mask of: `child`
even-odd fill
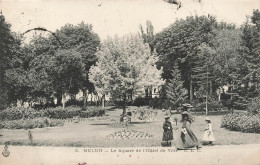
[[[163,124],[163,130],[164,130],[163,134],[162,143],[161,142],[162,146],[171,146],[171,142],[173,139],[173,134],[172,127],[171,123],[169,119],[171,118],[169,116],[165,118],[165,122]]]
[[[207,124],[207,126],[205,130],[204,129],[204,134],[202,138],[203,144],[205,145],[207,144],[212,145],[212,142],[215,141],[215,140],[212,128],[211,120],[208,118],[206,118],[205,121]]]

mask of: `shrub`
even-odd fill
[[[84,105],[84,101],[82,100],[70,100],[68,101],[67,101],[65,105],[68,106],[73,106],[74,105],[79,106],[83,106]]]
[[[101,116],[105,114],[105,110],[100,107],[87,107],[85,110],[80,112],[80,117],[85,118],[93,117],[97,116]]]
[[[235,114],[230,114],[224,115],[222,119],[221,126],[222,127],[232,130],[236,131],[240,131],[250,133],[260,133],[260,119],[258,115],[254,115],[243,113],[233,113]]]
[[[124,102],[120,100],[114,100],[114,104],[117,106],[122,106],[120,107],[124,106]],[[131,106],[133,104],[132,101],[126,101],[126,105],[129,106]]]
[[[212,102],[208,102],[208,111],[210,112],[214,111],[218,111],[225,110],[226,109],[221,102],[215,101],[210,101]],[[204,112],[206,107],[206,103],[204,102],[200,103],[197,103],[194,107],[194,111],[199,112]]]
[[[40,117],[44,115],[43,114],[42,111],[35,111],[35,110],[31,108],[17,107],[11,107],[13,108],[9,108],[2,111],[0,111],[0,119],[3,120],[18,120],[23,118],[26,119],[31,119],[36,117]]]
[[[145,120],[151,118],[153,113],[153,109],[151,109],[147,107],[136,107],[135,109],[131,109],[132,115],[133,115],[140,120]]]
[[[44,110],[40,110],[38,111],[31,108],[16,107],[7,109],[2,111],[0,111],[0,118],[2,121],[5,120],[12,120],[29,119],[33,119],[39,117],[45,117],[53,119],[67,119],[72,118],[76,116],[84,117],[85,118],[97,116],[101,116],[105,114],[105,110],[99,107],[87,107],[84,109],[80,108],[82,107],[73,106],[69,106],[71,107],[67,107],[64,109],[61,107],[52,108],[48,108]]]
[[[79,116],[81,109],[80,107],[74,106],[69,106],[71,107],[66,107],[64,110],[62,107],[50,108],[44,110],[44,116],[49,118],[56,119],[62,119],[73,118],[75,116]]]
[[[166,109],[171,109],[171,108],[175,109],[174,105],[168,100],[165,100],[163,103],[162,101],[161,108]]]
[[[149,104],[149,100],[150,99],[144,98],[139,97],[135,99],[133,103],[133,106],[148,106]]]
[[[0,129],[28,129],[39,128],[48,127],[61,126],[65,124],[60,120],[55,119],[41,118],[36,118],[34,119],[30,119],[11,121],[1,121],[0,124]]]
[[[260,114],[260,97],[255,97],[257,98],[254,98],[248,106],[248,112],[252,113],[253,114]]]
[[[160,107],[159,104],[159,98],[157,97],[153,98],[149,101],[149,107],[154,108],[159,108]]]
[[[75,106],[72,106],[68,107],[64,108],[66,109],[62,109],[62,107],[53,108],[47,109],[45,110],[45,114],[44,116],[49,118],[60,119],[67,119],[72,118],[78,116],[82,117],[83,118],[87,118],[97,116],[101,116],[105,114],[105,110],[100,107],[90,107],[82,108]]]

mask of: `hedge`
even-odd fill
[[[63,121],[55,119],[41,118],[37,118],[33,119],[24,119],[12,121],[1,121],[0,124],[0,129],[27,129],[40,128],[49,127],[60,126],[64,125]]]
[[[238,131],[250,133],[260,133],[260,119],[259,115],[255,115],[243,113],[235,113],[233,114],[227,114],[223,116],[221,124],[221,127],[236,131]]]
[[[212,112],[213,111],[218,111],[227,110],[227,108],[223,106],[224,105],[220,102],[214,101],[210,102],[208,104],[208,111]],[[193,107],[195,108],[193,108],[195,112],[200,112],[205,111],[206,105],[206,103],[204,102],[202,103],[198,103]]]
[[[97,116],[101,116],[105,114],[105,110],[99,107],[87,107],[84,109],[80,108],[82,107],[73,106],[69,106],[71,107],[67,107],[64,109],[61,107],[52,108],[48,108],[44,110],[40,110],[38,111],[34,109],[30,108],[17,107],[9,108],[5,110],[0,111],[0,117],[1,121],[8,120],[12,120],[29,119],[33,119],[39,117],[45,117],[53,119],[65,119],[72,118],[76,116],[79,116],[83,118],[87,118]]]
[[[43,115],[43,111],[37,111],[31,108],[17,107],[11,107],[13,108],[8,108],[4,110],[0,111],[0,118],[2,121],[5,120],[19,120],[23,118],[26,119],[32,119],[38,117],[42,117]]]
[[[44,116],[55,119],[67,119],[72,118],[76,116],[79,116],[83,118],[95,117],[96,116],[101,116],[105,114],[105,110],[100,107],[87,107],[84,109],[79,108],[81,107],[75,107],[71,106],[64,109],[61,108],[63,107],[52,108],[46,109],[44,113]]]

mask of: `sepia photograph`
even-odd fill
[[[11,165],[85,165],[93,164],[108,165],[137,164],[172,165],[260,165],[260,0],[255,0],[0,0],[0,164]]]

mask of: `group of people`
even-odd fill
[[[181,115],[182,116],[181,120],[182,124],[181,130],[176,141],[176,148],[179,149],[185,149],[194,148],[196,147],[197,149],[201,147],[197,137],[196,137],[191,128],[191,124],[195,121],[192,115],[190,114],[189,109],[193,107],[191,104],[183,104],[183,111]],[[166,116],[168,117],[165,117],[165,121],[163,124],[163,130],[162,146],[171,146],[171,142],[174,140],[173,135],[173,129],[172,125],[170,121],[170,116]],[[211,121],[208,117],[205,119],[206,125],[206,129],[204,130],[204,134],[202,138],[203,145],[204,144],[210,144],[210,146],[214,140],[215,142],[215,139],[213,133],[211,122]]]

